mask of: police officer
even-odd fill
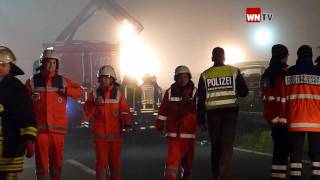
[[[240,70],[232,66],[224,65],[225,57],[224,49],[220,47],[215,47],[212,52],[212,60],[214,65],[202,73],[198,85],[199,97],[197,113],[198,117],[198,123],[203,131],[206,129],[206,123],[208,123],[208,129],[212,147],[211,152],[212,173],[215,179],[228,180],[230,179],[230,164],[232,159],[233,147],[236,129],[236,121],[238,114],[238,97],[245,97],[248,93],[248,88],[240,72]]]
[[[21,172],[23,169],[23,155],[26,154],[26,156],[30,158],[34,155],[34,141],[38,130],[35,127],[35,121],[34,112],[31,100],[24,85],[14,76],[19,75],[23,75],[24,73],[19,67],[15,65],[16,61],[15,55],[13,53],[8,47],[0,46],[0,180],[13,180],[17,178],[17,172]]]

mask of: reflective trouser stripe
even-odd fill
[[[167,116],[159,115],[158,115],[157,119],[165,121],[167,120]]]
[[[286,173],[271,173],[271,177],[274,178],[286,178],[287,174],[286,176]]]
[[[290,168],[302,168],[302,163],[290,163]]]
[[[290,163],[290,176],[301,176],[302,174],[301,170],[302,168],[302,163]]]
[[[272,170],[287,170],[287,166],[285,165],[272,165]]]
[[[302,175],[301,171],[290,171],[290,176],[301,176]]]
[[[284,178],[284,180],[287,176],[287,165],[283,165],[273,164],[271,168],[271,177],[274,178]]]
[[[315,167],[320,167],[320,162],[312,162],[312,166]]]
[[[312,170],[312,175],[320,176],[320,170]]]
[[[179,136],[179,137],[184,138],[188,138],[192,139],[196,138],[196,135],[194,134],[187,134],[181,133]],[[169,137],[177,137],[177,133],[172,133],[168,132],[170,133],[166,133],[166,136]]]
[[[320,162],[314,162],[310,163],[312,164],[312,175],[315,176],[320,176]]]
[[[176,177],[177,175],[178,167],[169,165],[167,167],[166,165],[165,172],[164,176],[166,176],[164,177],[171,176]]]

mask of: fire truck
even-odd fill
[[[135,29],[139,34],[143,29],[142,25],[122,7],[114,0],[91,0],[69,24],[64,29],[53,42],[43,44],[43,48],[54,48],[61,55],[60,68],[60,73],[74,81],[84,86],[87,92],[83,96],[80,101],[75,101],[71,99],[68,99],[67,110],[69,122],[69,127],[73,128],[74,127],[80,126],[82,117],[82,105],[86,99],[87,93],[97,86],[96,76],[97,72],[102,65],[111,65],[115,69],[119,79],[120,79],[120,70],[119,63],[120,45],[109,43],[106,41],[98,42],[94,42],[86,40],[73,40],[74,36],[78,29],[83,24],[89,19],[94,16],[97,11],[104,10],[119,22],[128,21]],[[37,66],[39,66],[39,60],[34,61],[34,73],[36,73]]]

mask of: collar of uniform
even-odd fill
[[[109,85],[107,88],[103,88],[101,85],[100,88],[104,93],[109,92],[111,92],[114,87],[114,84]]]
[[[172,96],[177,97],[188,96],[189,94],[193,92],[194,84],[191,80],[190,80],[187,85],[183,87],[179,86],[177,82],[175,82],[175,83],[171,85],[172,92]]]
[[[58,73],[56,71],[52,72],[49,72],[47,69],[43,68],[42,68],[40,72],[41,74],[42,75],[47,78],[52,78]]]

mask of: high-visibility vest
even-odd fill
[[[202,74],[202,78],[203,78],[205,82],[206,92],[206,99],[205,106],[206,110],[210,110],[229,107],[238,107],[238,102],[236,94],[236,79],[238,71],[238,69],[234,67],[226,65],[224,66],[214,66],[208,69],[204,72]]]

